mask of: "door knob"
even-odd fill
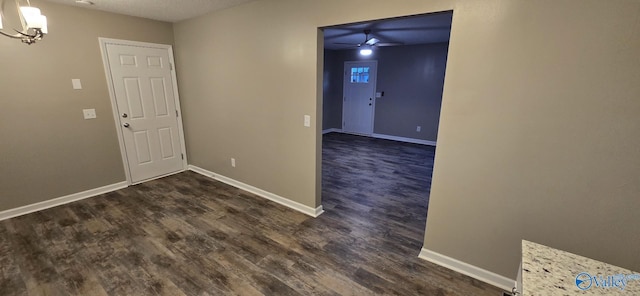
[[[126,128],[130,127],[129,123],[125,123],[122,125]]]
[[[127,118],[129,116],[125,113],[123,113],[122,116],[123,118]]]

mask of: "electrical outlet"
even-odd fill
[[[235,158],[231,158],[231,165],[232,167],[236,167],[236,162]]]
[[[306,127],[310,127],[311,125],[311,119],[310,115],[304,115],[304,126]]]
[[[416,130],[417,132],[421,132],[421,126],[417,126]]]

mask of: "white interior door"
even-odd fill
[[[373,126],[375,102],[375,94],[377,71],[377,61],[359,61],[357,62],[345,62],[344,68],[343,105],[343,131],[353,133],[369,135],[373,133]]]
[[[184,169],[183,155],[174,88],[169,52],[168,48],[158,48],[106,43],[106,50],[120,126],[129,173],[132,183],[136,183],[168,174]]]

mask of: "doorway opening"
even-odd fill
[[[324,51],[322,139],[322,203],[325,211],[335,211],[352,225],[371,231],[370,235],[383,234],[403,246],[418,251],[423,244],[442,97],[453,11],[341,25],[324,28]]]

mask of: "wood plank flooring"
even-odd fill
[[[323,203],[326,213],[314,219],[251,194],[192,172],[186,172],[84,200],[0,222],[0,295],[374,295],[502,295],[499,289],[417,258],[423,238],[434,149],[430,147],[340,134],[326,134],[323,141]]]

